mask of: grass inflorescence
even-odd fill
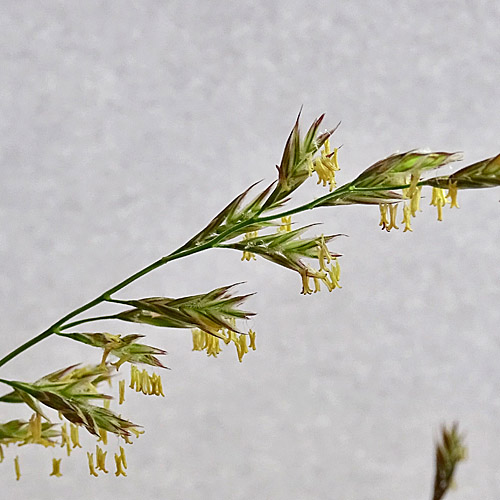
[[[3,404],[19,404],[32,412],[30,418],[0,423],[0,463],[9,453],[8,446],[34,444],[71,453],[80,447],[79,430],[86,431],[97,440],[95,451],[87,451],[88,474],[95,477],[109,473],[107,438],[109,432],[128,444],[143,432],[140,426],[112,411],[109,406],[111,396],[102,390],[103,383],[108,387],[125,364],[131,367],[129,389],[150,396],[166,396],[160,375],[137,366],[146,366],[150,369],[166,369],[161,358],[167,354],[164,349],[141,343],[143,335],[132,333],[113,334],[102,331],[78,331],[81,325],[103,320],[114,321],[124,329],[138,323],[168,329],[188,329],[191,333],[193,351],[202,351],[211,357],[218,357],[225,345],[234,344],[239,362],[250,351],[256,349],[256,332],[244,326],[255,314],[242,308],[252,293],[236,294],[236,285],[225,285],[185,297],[152,296],[144,298],[118,299],[116,294],[141,277],[177,260],[210,249],[223,248],[238,251],[243,261],[255,261],[260,257],[299,274],[301,293],[307,295],[326,289],[330,292],[340,288],[340,254],[331,248],[340,235],[310,234],[317,229],[317,223],[295,228],[292,216],[315,208],[354,205],[375,206],[379,213],[381,230],[413,231],[411,223],[421,209],[422,189],[432,189],[431,205],[436,207],[438,220],[443,220],[443,206],[458,207],[459,190],[496,187],[500,185],[500,155],[467,166],[449,175],[439,175],[440,167],[462,160],[462,155],[454,152],[432,152],[415,150],[391,155],[371,165],[351,181],[337,186],[340,174],[339,149],[331,144],[336,127],[320,131],[324,115],[314,120],[305,134],[301,135],[299,114],[286,142],[275,180],[263,188],[257,183],[250,186],[228,203],[210,222],[178,249],[150,264],[66,315],[45,330],[0,359],[0,367],[50,336],[58,336],[61,342],[76,341],[99,350],[99,358],[95,364],[73,365],[44,376],[33,382],[0,378],[0,382],[9,390],[0,399]],[[466,455],[455,425],[451,430],[443,428],[442,441],[436,448],[436,473],[434,499],[440,500],[452,482],[456,464]],[[300,206],[293,206],[293,194],[313,176],[324,193]],[[127,463],[124,447],[113,450],[116,476],[127,476]],[[91,311],[101,303],[111,304],[118,310],[106,316],[92,316]],[[62,458],[53,457],[50,475],[59,478],[63,472]],[[118,378],[118,403],[125,404],[126,380]],[[22,476],[19,456],[15,453],[11,455],[17,480]],[[397,214],[401,206],[402,220]]]

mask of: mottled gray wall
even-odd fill
[[[500,153],[500,41],[498,1],[311,1],[40,1],[4,0],[0,5],[0,274],[2,352],[7,352],[101,291],[184,242],[233,196],[258,179],[272,180],[287,136],[301,104],[305,123],[326,110],[328,126],[343,120],[334,142],[341,145],[339,181],[348,181],[362,169],[391,152],[419,147],[464,151],[467,163]],[[2,498],[58,499],[117,498],[186,499],[428,499],[433,468],[433,442],[441,423],[457,420],[466,432],[471,458],[459,469],[458,490],[449,497],[494,499],[500,497],[499,284],[500,191],[461,193],[461,210],[447,210],[440,224],[429,207],[414,221],[414,233],[380,232],[376,207],[326,208],[297,218],[299,222],[324,221],[322,231],[348,233],[333,247],[342,253],[342,289],[303,298],[298,276],[264,261],[241,263],[237,253],[214,251],[176,263],[134,284],[124,296],[191,294],[243,280],[242,292],[259,291],[248,303],[259,314],[249,325],[258,332],[258,349],[239,364],[232,349],[215,360],[191,351],[190,333],[133,327],[125,331],[147,332],[149,343],[167,348],[170,371],[164,375],[165,400],[130,396],[124,414],[143,424],[148,432],[128,451],[129,479],[89,478],[83,451],[63,461],[63,479],[49,478],[50,458],[61,450],[11,449],[0,469]],[[72,362],[98,360],[96,351],[51,339],[2,369],[2,377],[31,379]],[[16,452],[21,456],[23,480],[16,484],[11,459]],[[1,408],[2,421],[15,416],[17,408]],[[94,325],[118,333],[122,325]],[[300,200],[321,191],[306,188]]]

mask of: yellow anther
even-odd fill
[[[321,271],[327,271],[327,267],[326,264],[330,263],[332,259],[330,252],[326,244],[324,237],[324,235],[322,235],[318,246],[318,259]]]
[[[163,391],[162,384],[161,376],[153,373],[152,378],[153,394],[164,397],[165,395]]]
[[[442,221],[442,209],[443,207],[446,203],[446,198],[444,194],[444,190],[440,188],[433,187],[432,192],[432,197],[430,205],[436,206],[437,207],[438,215],[438,221]]]
[[[218,333],[221,339],[226,345],[230,342],[228,329],[226,328],[223,328],[219,329]]]
[[[333,259],[336,263],[331,265],[328,271],[328,276],[323,277],[323,281],[328,288],[329,293],[336,288],[342,288],[339,283],[340,277],[340,265],[338,259]]]
[[[135,373],[135,379],[134,384],[135,390],[136,392],[140,392],[142,389],[142,375],[141,371],[137,369],[137,370]]]
[[[207,355],[210,356],[217,357],[217,356],[221,351],[219,340],[219,338],[214,336],[215,335],[207,335],[206,343],[206,347]]]
[[[291,230],[291,216],[287,216],[289,217],[282,217],[281,220],[281,224],[279,227],[278,232],[290,232]]]
[[[99,428],[99,441],[100,441],[105,445],[107,445],[108,442],[107,431],[101,428]]]
[[[114,458],[116,467],[115,476],[127,476],[126,471],[125,473],[124,467],[122,461],[121,455],[119,455],[115,453]]]
[[[71,441],[73,446],[71,447],[75,448],[77,447],[82,448],[82,447],[79,441],[79,431],[78,426],[74,425],[75,424],[70,424],[70,433]]]
[[[249,346],[252,350],[256,350],[256,332],[251,329],[250,328],[248,332],[250,343],[249,341]]]
[[[140,431],[140,430],[134,427],[131,427],[129,430],[134,434],[137,439],[140,435],[141,435],[145,433],[145,431],[144,430]],[[127,443],[130,444],[132,443]]]
[[[126,458],[125,452],[124,448],[120,446],[120,456],[123,467],[126,469],[128,468]]]
[[[379,226],[381,226],[381,230],[386,229],[387,226],[388,228],[389,222],[387,215],[388,209],[388,204],[382,203],[380,204],[379,205],[380,215],[380,219]]]
[[[119,383],[119,403],[121,406],[125,400],[125,380],[120,380]]]
[[[308,273],[305,270],[301,272],[302,284],[302,289],[301,294],[308,295],[312,294],[313,292],[311,288],[309,286],[309,277]]]
[[[128,444],[132,444],[132,442],[129,436],[125,435],[123,435],[121,436],[124,441]]]
[[[160,375],[158,375],[157,378],[157,394],[163,396],[161,397],[165,397],[165,396],[162,385],[162,380]]]
[[[106,473],[110,472],[106,469],[105,463],[107,452],[102,449],[97,445],[96,446],[96,465],[97,469],[102,471],[102,472]]]
[[[193,351],[203,351],[206,345],[206,336],[207,334],[203,331],[201,329],[195,328],[196,329],[192,329]]]
[[[135,380],[135,388],[136,392],[140,392],[142,389],[142,371],[138,369],[137,368],[135,375],[136,379]]]
[[[50,474],[50,476],[61,477],[62,475],[60,468],[61,466],[61,460],[63,459],[59,459],[53,458],[52,461],[52,471]]]
[[[323,283],[327,286],[328,291],[331,292],[336,288],[335,283],[330,280],[329,275],[328,273],[323,279]]]
[[[417,193],[418,183],[420,179],[420,172],[416,173],[412,173],[411,176],[410,180],[410,184],[407,190],[405,190],[405,194],[407,198],[412,199]]]
[[[65,422],[61,427],[61,447],[62,447],[66,446],[67,456],[70,456],[71,452],[71,442],[68,433],[67,429],[67,425]]]
[[[332,158],[334,165],[334,169],[335,171],[339,171],[340,169],[338,162],[338,148],[334,148],[334,152]]]
[[[315,160],[314,165],[318,178],[317,184],[323,183],[321,184],[326,187],[328,180],[328,172],[327,168],[323,163],[322,158],[319,158]]]
[[[450,200],[450,208],[454,207],[459,208],[459,206],[457,200],[458,190],[456,180],[455,182],[449,181],[448,190],[446,197],[451,199]]]
[[[320,288],[321,279],[316,276],[314,276],[313,279],[315,287],[313,292],[316,293],[321,291],[321,286]]]
[[[339,261],[336,258],[335,260],[335,268],[331,267],[331,272],[334,272],[337,282],[338,282],[340,278],[340,274],[341,270]]]
[[[42,440],[42,435],[41,417],[38,413],[34,413],[30,419],[28,425],[31,436],[30,441],[34,443],[40,443]]]
[[[0,463],[2,463],[4,459],[4,453],[2,445],[0,443]]]
[[[222,339],[226,345],[230,343],[231,341],[231,330],[229,330],[226,328],[219,330],[219,333],[222,335],[223,339]]]
[[[110,407],[110,401],[109,399],[105,399],[103,405],[103,406],[105,409],[109,409]]]
[[[149,383],[148,386],[148,395],[153,395],[155,394],[154,383],[154,375],[155,375],[154,373],[150,375],[148,374]]]
[[[134,389],[137,383],[137,374],[138,370],[136,366],[132,365],[131,364],[130,373],[130,377],[131,381],[129,387],[129,388]]]
[[[245,250],[242,255],[241,260],[244,261],[256,260],[256,259],[255,255],[251,252]],[[243,239],[243,241],[247,241],[258,236],[258,232],[256,231],[252,231],[246,233]]]
[[[152,373],[151,378],[151,394],[154,395],[158,395],[157,390],[157,377],[156,373]]]
[[[245,251],[244,250],[241,259],[241,261],[245,261],[256,260],[256,255],[251,252]]]
[[[399,229],[396,222],[397,212],[398,205],[394,203],[395,204],[390,204],[388,208],[389,208],[390,220],[389,224],[385,228],[389,233],[391,229]]]
[[[412,232],[413,231],[411,227],[411,208],[409,204],[405,203],[403,209],[403,218],[402,223],[406,224],[405,225],[403,232],[411,231]]]
[[[149,379],[148,391],[148,395],[155,395],[155,377],[154,379],[155,374],[154,373],[150,375],[148,375]]]
[[[248,348],[246,340],[246,335],[241,334],[243,335],[240,335],[237,342],[235,342],[239,361],[242,362],[243,357],[247,352],[248,354]]]
[[[144,369],[141,374],[141,387],[142,393],[146,395],[151,394],[151,390],[152,386],[151,382],[150,377],[147,371]]]
[[[89,468],[89,472],[91,476],[98,477],[98,474],[95,469],[94,462],[94,458],[93,453],[87,452],[88,464]]]
[[[232,341],[236,343],[238,341],[238,337],[236,333],[232,330],[230,330],[228,331],[228,335],[229,341],[226,343],[230,343],[228,342]]]
[[[420,202],[422,186],[417,186],[415,190],[415,192],[412,196],[410,200],[410,204],[411,214],[414,218],[416,215],[417,211],[420,211]]]
[[[330,147],[330,142],[328,137],[323,144],[324,151],[323,151],[325,156],[329,156],[331,152]]]
[[[19,461],[19,457],[17,455],[14,460],[14,465],[16,477],[16,481],[19,481],[21,477],[21,473]]]
[[[40,444],[46,447],[55,446],[55,443],[49,440],[42,437],[42,428],[41,415],[35,412],[31,417],[28,423],[28,428],[29,432],[25,440],[25,444],[28,443],[33,443]]]

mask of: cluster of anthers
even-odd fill
[[[442,222],[442,209],[445,204],[448,203],[450,204],[450,208],[459,208],[457,200],[457,195],[458,191],[456,182],[449,181],[448,190],[447,194],[444,193],[444,189],[433,186],[432,197],[430,205],[437,207],[438,216],[438,220]]]
[[[256,260],[256,255],[251,252],[247,251],[243,251],[241,259],[241,261],[245,261]],[[258,236],[258,231],[248,231],[244,236],[244,240],[248,240],[254,238]]]
[[[318,180],[317,184],[321,184],[325,187],[328,182],[330,193],[336,186],[335,173],[340,170],[337,156],[338,152],[338,148],[334,148],[333,152],[331,151],[330,146],[329,139],[326,140],[321,151],[321,156],[314,159],[310,156],[307,158],[309,175],[312,176],[313,172],[317,172]]]
[[[145,370],[139,370],[135,365],[131,365],[129,388],[147,395],[165,396],[163,390],[161,376],[155,373],[150,374]],[[96,445],[96,454],[87,452],[89,474],[94,477],[98,477],[98,471],[105,473],[109,472],[106,468],[106,458],[107,452],[102,449],[99,445]],[[114,453],[115,471],[115,476],[126,476],[127,462],[124,448],[119,445],[119,453]],[[125,400],[125,380],[119,380],[119,393],[118,402],[121,406]],[[100,440],[104,445],[108,445],[107,432],[100,429]],[[134,428],[129,429],[138,437],[145,432]],[[128,436],[124,435],[122,437],[127,444],[133,444]],[[109,400],[105,402],[105,407],[109,407]]]
[[[131,375],[130,373],[131,381],[129,387],[137,392],[141,392],[146,395],[155,395],[164,397],[165,395],[163,391],[161,376],[155,373],[150,375],[145,369],[141,371],[135,366],[131,364]],[[125,384],[125,380],[120,381],[119,404],[122,404],[124,400]]]
[[[96,449],[95,458],[93,453],[87,452],[87,457],[90,476],[99,477],[98,470],[106,474],[109,472],[106,468],[106,459],[107,451],[105,451],[96,444]],[[125,471],[128,467],[124,448],[120,445],[119,452],[114,454],[115,468],[116,466],[115,476],[127,476]]]
[[[314,239],[314,249],[312,253],[308,253],[310,249],[305,250],[302,255],[295,244],[302,241],[299,235],[295,235],[290,248],[287,248],[285,243],[281,250],[281,256],[289,256],[285,266],[295,270],[300,274],[302,281],[302,287],[301,294],[305,295],[320,292],[322,282],[330,292],[337,288],[341,288],[339,283],[340,275],[340,266],[336,256],[333,256],[327,247],[324,235]],[[280,234],[291,233],[292,223],[291,216],[281,217],[281,223],[276,232]],[[317,258],[319,265],[319,269],[315,269],[301,260],[301,257],[310,257]],[[256,237],[256,232],[246,234],[242,242],[244,242]],[[243,254],[250,254],[255,258],[253,253],[245,249]],[[312,279],[315,288],[311,288],[310,283]]]
[[[281,233],[286,232],[290,232],[292,227],[292,221],[291,216],[287,216],[289,217],[282,217],[281,219],[281,223],[277,231]]]
[[[321,283],[323,283],[327,288],[329,292],[333,291],[336,288],[342,288],[339,283],[340,275],[340,265],[336,257],[332,257],[330,252],[328,249],[323,235],[319,238],[318,245],[318,255],[319,269],[314,269],[307,265],[305,267],[301,273],[302,281],[302,294],[307,295],[321,291]],[[310,284],[311,278],[314,283],[314,289],[311,289]]]
[[[27,423],[21,429],[23,435],[22,439],[4,441],[0,446],[0,463],[4,461],[5,456],[3,447],[16,442],[21,446],[28,444],[37,444],[53,448],[59,446],[65,449],[68,458],[75,448],[82,448],[79,432],[80,426],[69,422],[69,431],[67,422],[61,423],[59,432],[54,429],[55,424],[42,422],[42,416],[38,413],[34,413]],[[149,395],[164,396],[160,375],[154,373],[150,374],[145,370],[140,370],[135,366],[131,364],[131,376],[130,389]],[[95,453],[87,452],[87,461],[90,475],[97,478],[100,472],[106,474],[110,471],[106,468],[107,451],[100,446],[108,445],[108,432],[103,429],[99,429],[98,443],[96,446]],[[114,453],[115,471],[115,476],[126,476],[127,462],[124,448],[119,445],[119,451]],[[62,477],[61,467],[62,458],[52,458],[52,469],[49,475],[55,477]],[[125,399],[125,380],[120,380],[118,385],[119,391],[118,404],[122,404]],[[14,457],[14,469],[17,481],[21,478],[21,469],[19,455]],[[133,427],[128,428],[137,438],[145,432]],[[132,444],[130,437],[126,435],[119,435],[127,444]],[[109,409],[110,399],[104,399],[104,408]],[[253,336],[253,348],[255,348],[255,341]]]
[[[411,224],[411,217],[416,217],[417,212],[420,211],[420,203],[422,186],[418,184],[420,175],[416,174],[412,174],[410,184],[408,188],[403,189],[403,197],[405,200],[403,207],[403,219],[401,222],[404,226],[403,232],[412,231]],[[449,181],[447,194],[443,188],[436,187],[432,187],[432,196],[430,205],[437,207],[437,220],[442,222],[442,209],[448,202],[451,208],[459,208],[457,200],[457,195],[458,191],[456,182]],[[389,232],[393,229],[399,229],[397,222],[397,216],[398,202],[393,203],[383,203],[379,204],[380,212],[380,219],[379,226]]]
[[[256,350],[256,334],[251,328],[247,334],[240,334],[228,328],[219,330],[216,335],[208,333],[200,329],[196,328],[192,329],[193,351],[206,351],[208,356],[217,357],[222,350],[220,342],[222,340],[227,345],[232,342],[234,343],[239,361],[242,362],[244,355],[249,352],[249,349]]]
[[[340,275],[340,266],[336,257],[332,257],[330,252],[326,244],[323,234],[318,240],[317,244],[319,269],[314,269],[308,265],[304,265],[300,273],[302,280],[302,287],[301,294],[307,295],[321,291],[321,283],[325,284],[329,292],[333,291],[336,288],[341,288],[339,283]],[[291,216],[281,218],[281,223],[278,232],[290,232],[292,224]],[[329,151],[329,146],[325,142],[325,150],[322,154],[322,158],[330,160]],[[314,283],[314,290],[310,286],[310,280],[312,279]],[[336,165],[336,154],[337,148],[335,148],[335,163]],[[338,170],[338,166],[335,170]]]

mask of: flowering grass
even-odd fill
[[[87,451],[88,471],[91,476],[107,475],[107,433],[114,434],[128,444],[143,432],[140,426],[108,409],[110,396],[101,388],[127,365],[131,368],[129,389],[151,396],[164,396],[161,376],[137,365],[158,369],[166,369],[161,359],[166,350],[141,343],[142,335],[131,333],[115,335],[105,332],[79,331],[81,325],[103,320],[121,322],[124,330],[137,323],[163,328],[182,328],[191,330],[193,351],[204,351],[208,356],[217,357],[225,345],[234,344],[239,361],[256,348],[256,333],[252,330],[245,331],[241,323],[255,314],[242,308],[249,295],[238,295],[233,284],[179,298],[153,296],[119,301],[114,295],[147,274],[176,260],[213,248],[226,248],[240,252],[242,260],[249,261],[261,257],[298,274],[298,291],[305,295],[319,292],[323,288],[330,292],[341,287],[340,255],[331,248],[339,235],[310,234],[317,228],[315,223],[295,228],[291,216],[317,208],[350,205],[375,205],[379,209],[381,230],[413,231],[411,223],[421,210],[421,195],[424,188],[432,189],[431,205],[436,207],[438,220],[442,220],[444,207],[458,208],[458,190],[487,188],[500,186],[500,155],[472,164],[449,175],[439,175],[439,168],[463,159],[460,153],[412,151],[390,155],[369,167],[353,180],[338,187],[339,150],[329,144],[336,128],[319,131],[325,115],[315,119],[303,137],[299,128],[299,114],[286,143],[275,181],[262,188],[256,183],[237,196],[200,231],[181,247],[140,270],[63,317],[41,333],[0,359],[0,367],[50,336],[56,336],[82,343],[99,350],[98,362],[66,367],[32,382],[0,378],[7,391],[0,399],[0,403],[22,405],[32,412],[31,418],[0,423],[0,462],[7,456],[13,461],[16,478],[22,477],[20,459],[9,447],[16,445],[37,444],[49,448],[62,448],[68,456],[80,447],[78,430],[86,431],[97,439],[95,453]],[[442,430],[442,441],[436,445],[436,475],[433,499],[441,499],[451,485],[456,464],[466,456],[461,437],[454,426]],[[293,193],[312,177],[326,192],[304,204],[293,207]],[[127,462],[122,446],[114,452],[115,476],[126,476]],[[105,316],[92,316],[91,310],[105,302],[115,305],[116,313]],[[51,477],[62,476],[62,458],[53,458]],[[125,380],[118,380],[119,404],[125,403]]]

